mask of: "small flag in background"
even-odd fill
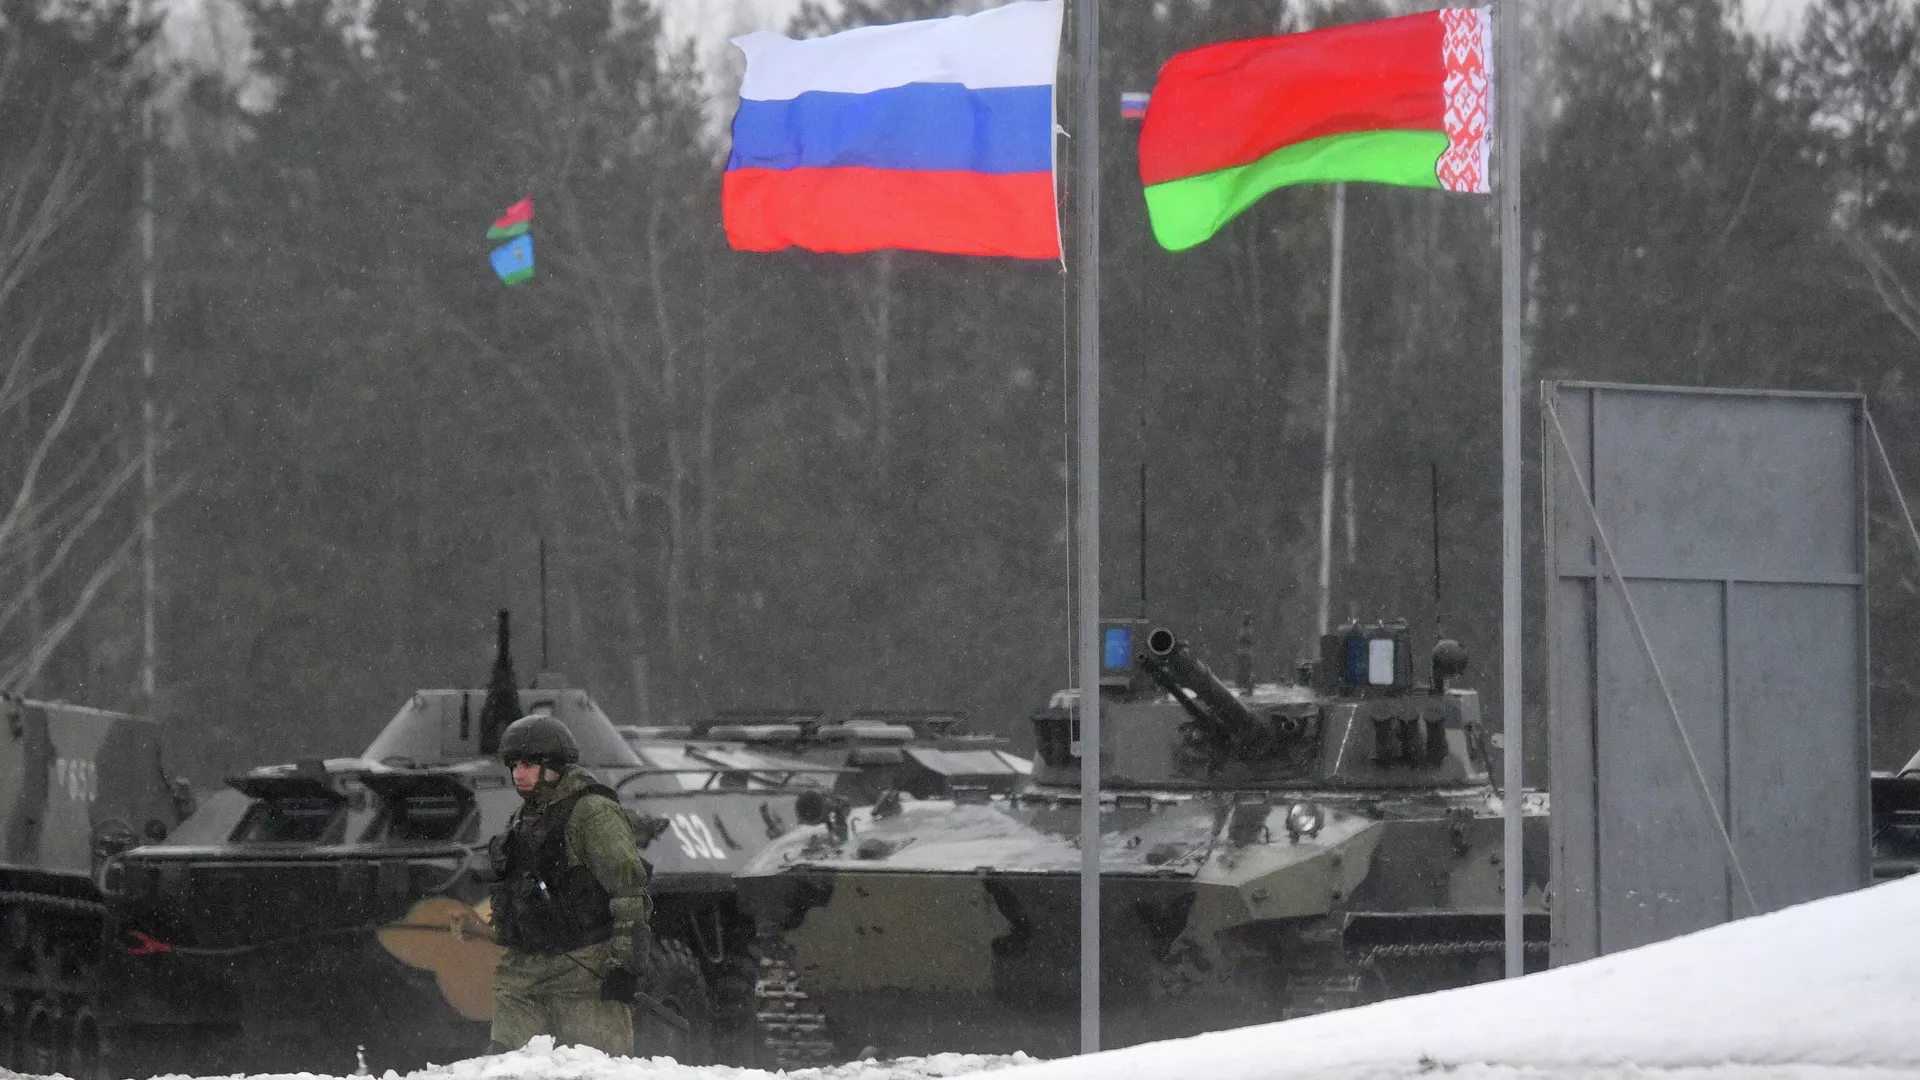
[[[529,280],[534,274],[533,244],[530,229],[532,214],[532,200],[530,195],[507,209],[488,231],[488,239],[493,240],[505,239],[509,242],[494,249],[490,256],[492,265],[496,273],[506,285],[511,286]]]
[[[1143,119],[1146,115],[1150,96],[1149,92],[1133,91],[1127,91],[1120,94],[1120,118],[1125,119]]]
[[[488,231],[488,238],[495,240],[506,240],[525,234],[529,231],[533,212],[531,195],[529,195],[508,208]]]

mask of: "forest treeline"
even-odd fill
[[[1058,264],[912,254],[733,253],[721,228],[718,192],[731,99],[690,43],[666,40],[658,8],[640,0],[244,0],[225,11],[226,54],[149,74],[132,5],[0,0],[0,365],[0,477],[0,673],[8,690],[153,711],[170,725],[175,765],[204,782],[258,760],[354,753],[417,686],[480,685],[490,663],[495,609],[513,610],[518,671],[562,670],[624,722],[671,723],[734,708],[956,708],[1025,744],[1024,716],[1069,679],[1071,282]],[[1628,0],[1591,6],[1529,5],[1525,166],[1528,386],[1549,378],[1865,391],[1901,477],[1920,489],[1920,16],[1912,0],[1818,0],[1794,36],[1758,37],[1720,0]],[[1399,12],[1386,1],[1163,0],[1104,6],[1103,105],[1103,596],[1107,611],[1171,624],[1221,667],[1250,614],[1259,675],[1282,677],[1307,650],[1315,614],[1330,243],[1328,188],[1282,189],[1195,250],[1169,255],[1151,241],[1120,91],[1147,88],[1166,57],[1193,44]],[[1408,618],[1422,648],[1439,632],[1462,639],[1475,659],[1467,681],[1498,697],[1498,264],[1492,200],[1358,184],[1348,190],[1333,612]],[[1876,487],[1872,538],[1875,758],[1882,766],[1920,748],[1920,558],[1885,488]],[[149,389],[159,412],[157,695],[141,696],[140,411]],[[140,102],[156,101],[153,379],[141,378]],[[537,276],[509,290],[488,269],[486,226],[525,194],[533,195]],[[951,13],[951,0],[853,0],[802,10],[795,33]],[[1537,433],[1529,424],[1528,531],[1537,540]],[[1537,609],[1538,549],[1525,579]]]

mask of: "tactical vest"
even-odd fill
[[[614,791],[597,783],[532,813],[525,806],[513,816],[504,845],[504,867],[493,897],[493,919],[500,930],[500,945],[525,952],[557,955],[608,939],[612,928],[611,897],[584,862],[568,865],[565,830],[580,798],[593,793],[618,801]]]

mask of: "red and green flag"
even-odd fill
[[[527,233],[530,229],[533,212],[531,195],[508,207],[504,213],[490,228],[487,235],[489,240],[507,240]]]
[[[508,208],[487,232],[489,240],[506,240],[490,253],[490,262],[497,275],[508,287],[530,280],[534,273],[533,238],[529,235],[533,210],[530,195]]]
[[[1371,182],[1479,193],[1488,192],[1492,38],[1490,8],[1455,8],[1283,35],[1209,45],[1177,54],[1164,65],[1150,97],[1138,147],[1141,175],[1154,234],[1166,250],[1182,250],[1201,243],[1268,192],[1286,185],[1348,181]]]

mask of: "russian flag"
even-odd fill
[[[974,15],[865,27],[815,39],[795,40],[764,30],[732,39],[748,58],[722,192],[724,222],[730,243],[736,250],[769,251],[792,247],[834,253],[892,248],[1055,260],[1061,251],[1054,182],[1054,86],[1061,22],[1061,0],[1019,0]]]

